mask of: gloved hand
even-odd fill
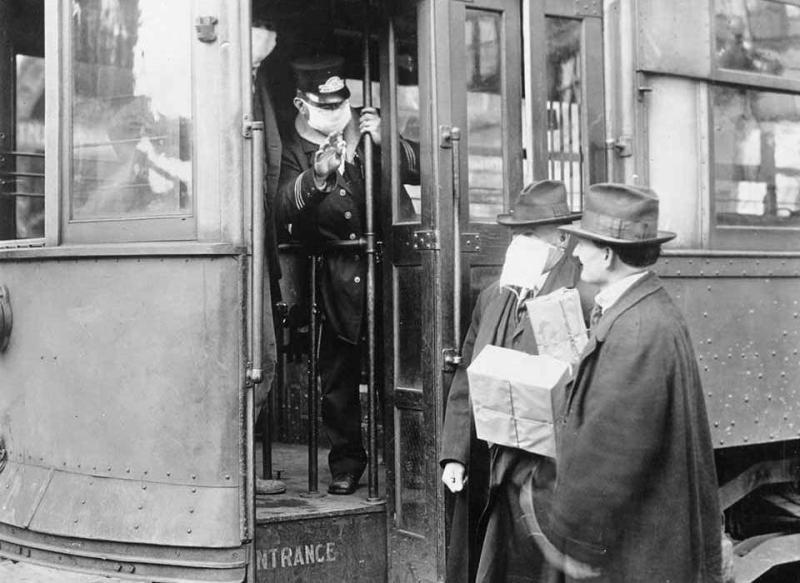
[[[318,188],[321,188],[327,180],[329,176],[337,171],[343,160],[346,149],[346,143],[342,136],[342,132],[334,132],[328,136],[328,139],[320,145],[314,157],[314,162],[313,166],[315,183]]]
[[[454,493],[462,491],[465,485],[467,480],[465,476],[465,466],[458,462],[448,462],[443,469],[442,478],[443,483],[447,486],[450,491]]]

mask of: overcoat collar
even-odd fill
[[[598,344],[604,341],[615,320],[622,314],[646,297],[663,288],[661,282],[655,273],[649,272],[627,289],[623,294],[603,315],[589,339],[582,356],[581,361],[593,352]]]

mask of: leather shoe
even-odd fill
[[[349,473],[337,474],[330,483],[328,490],[329,494],[342,495],[349,495],[354,493],[358,486],[358,477]]]

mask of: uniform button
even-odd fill
[[[361,278],[359,276],[355,276],[354,278],[354,282],[356,283],[360,283],[361,282]]]
[[[356,235],[355,233],[351,233],[349,236],[350,241],[351,240],[355,240],[356,239]]]
[[[339,195],[343,197],[346,196],[346,190],[344,189],[340,189],[339,194]]]
[[[344,216],[346,219],[350,219],[352,216],[352,215],[351,211],[345,211]]]

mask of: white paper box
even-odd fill
[[[549,355],[572,364],[576,364],[588,340],[578,290],[562,288],[551,293],[527,301],[526,306],[539,353]]]
[[[488,442],[516,448],[551,457],[555,457],[551,392],[565,385],[570,375],[568,364],[548,355],[531,355],[510,349],[489,345],[484,348],[467,369],[470,395],[478,437]]]

